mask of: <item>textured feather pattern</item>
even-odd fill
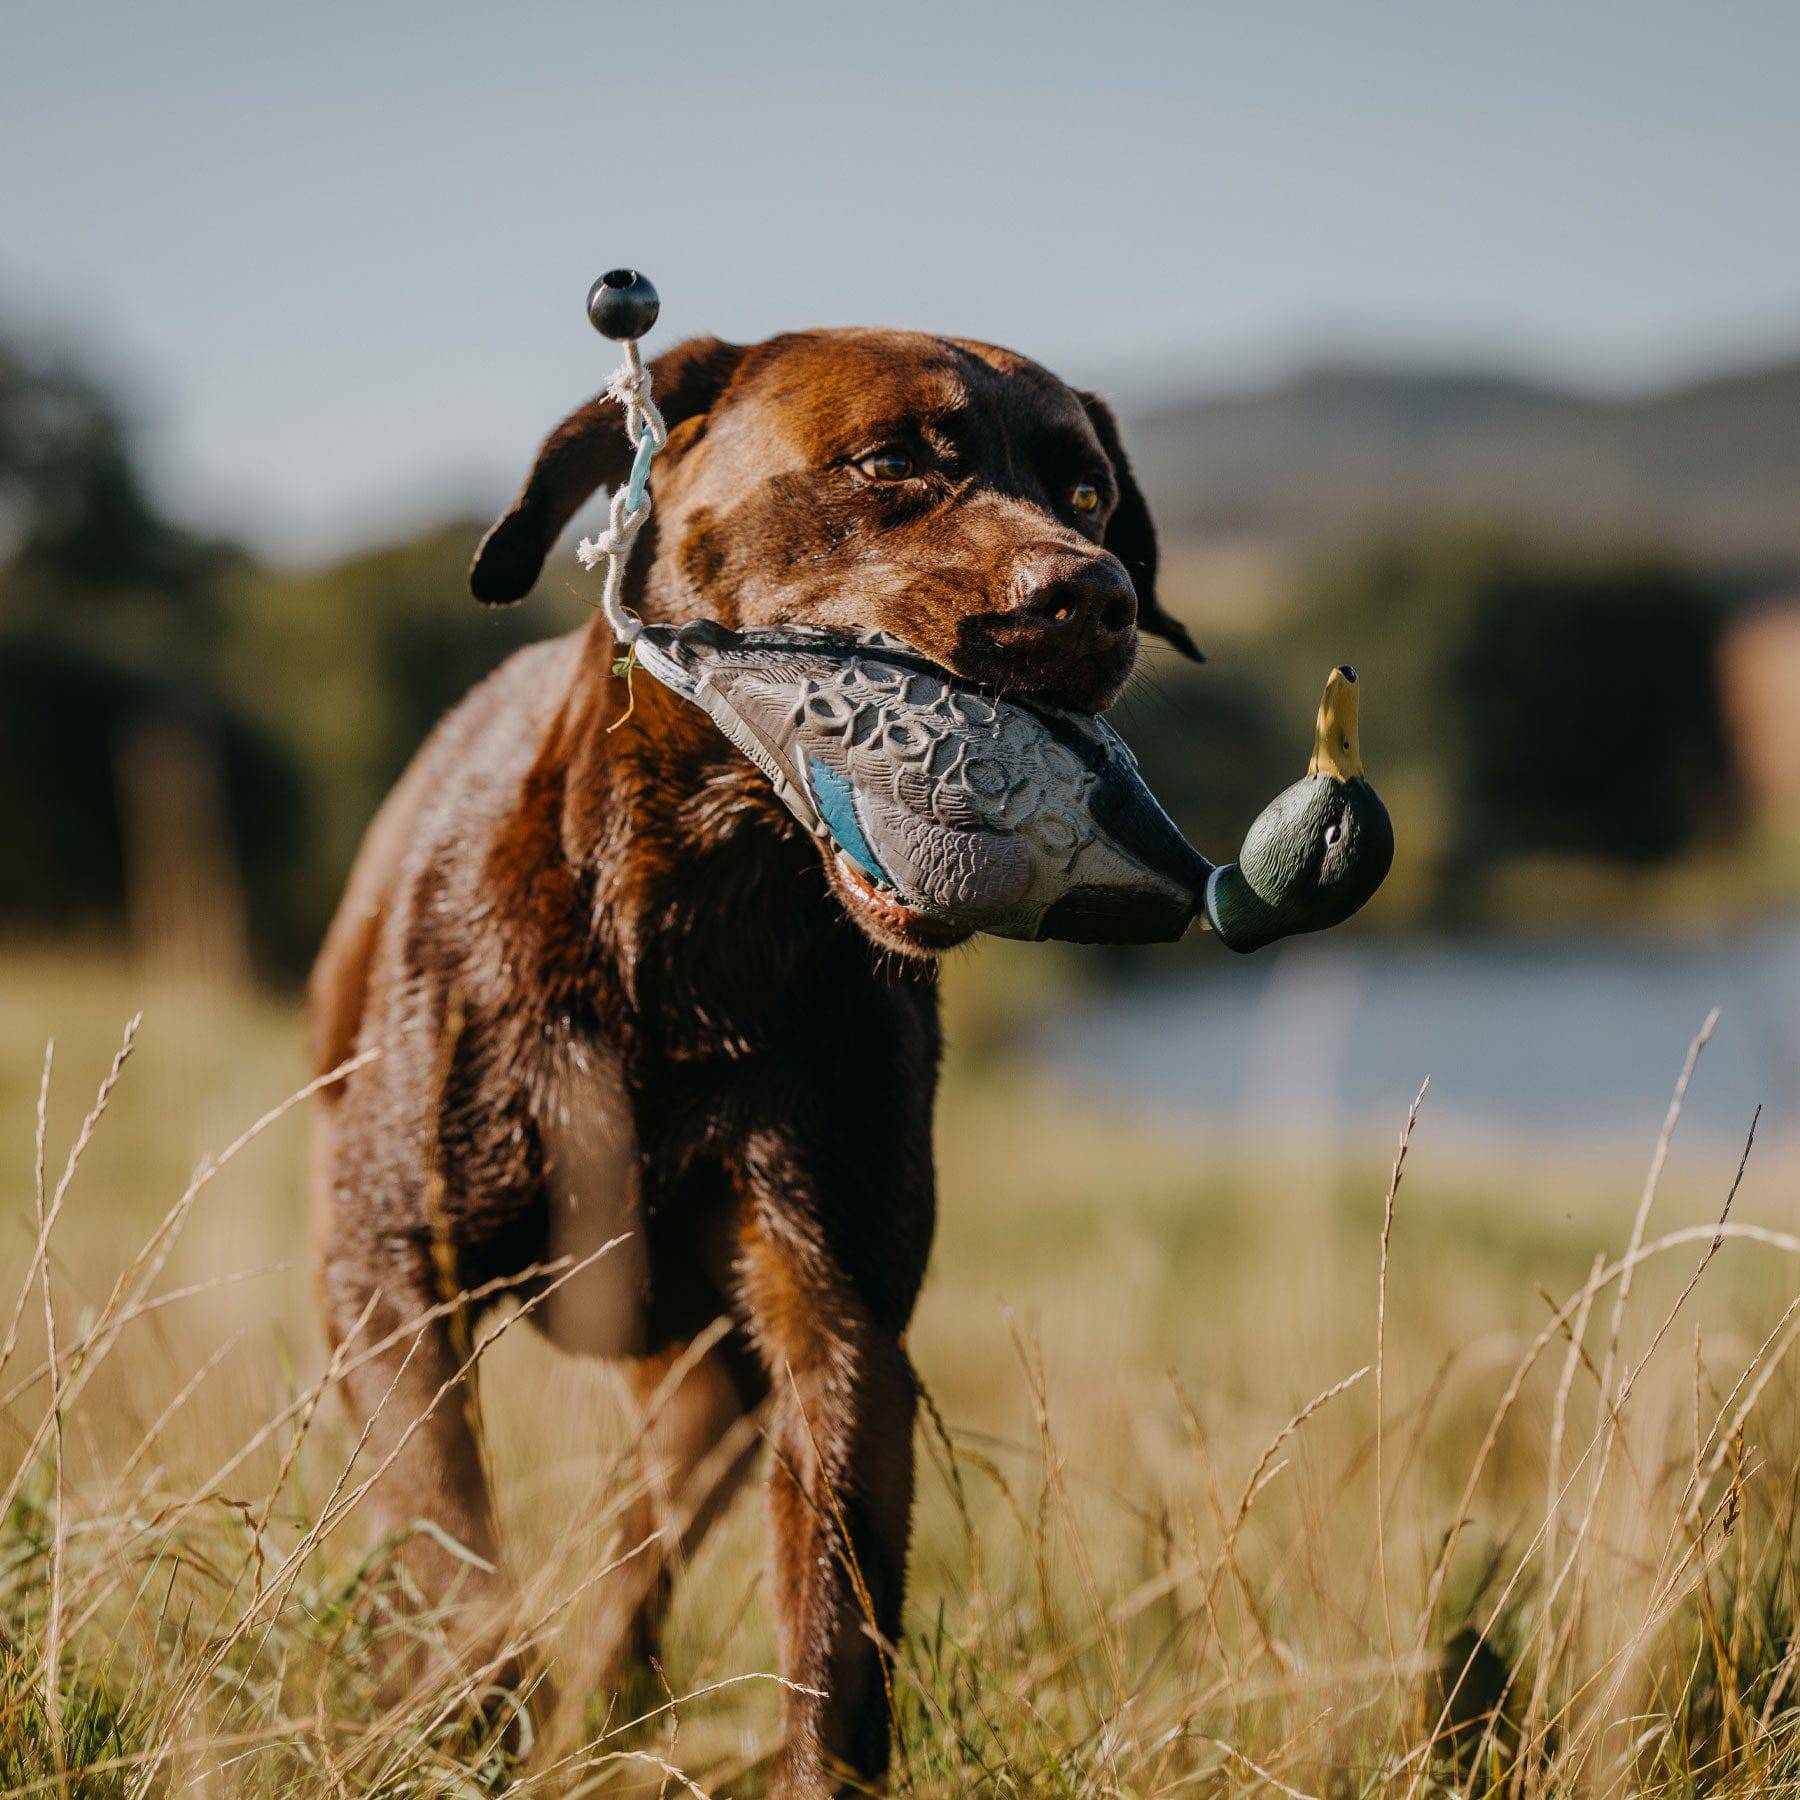
[[[835,845],[906,906],[955,927],[1014,937],[1152,941],[1178,938],[1194,915],[1211,865],[1188,845],[1146,788],[1125,743],[1101,719],[1033,707],[971,688],[905,645],[882,634],[855,637],[794,627],[736,632],[704,622],[680,628],[646,626],[635,643],[644,669],[707,710],[724,733],[771,778],[780,796],[810,833]],[[842,814],[846,790],[855,820]]]

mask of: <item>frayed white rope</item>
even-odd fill
[[[609,378],[605,393],[627,409],[626,427],[627,435],[634,445],[639,443],[646,427],[651,431],[658,452],[667,445],[667,432],[665,424],[652,399],[653,376],[642,364],[637,341],[626,342],[623,362]]]
[[[635,340],[624,346],[624,360],[609,379],[604,393],[625,408],[625,431],[636,452],[630,479],[610,496],[608,527],[594,537],[580,541],[577,556],[587,570],[606,562],[601,607],[620,647],[629,649],[643,625],[623,602],[624,579],[631,550],[653,506],[648,485],[651,462],[668,441],[667,427],[652,397],[653,377],[643,364]]]
[[[612,494],[609,526],[595,537],[581,540],[576,552],[583,565],[590,570],[603,561],[607,563],[600,605],[621,648],[635,640],[642,623],[625,607],[622,596],[625,573],[632,545],[651,509],[648,493],[639,508],[628,509],[629,491],[623,486]]]

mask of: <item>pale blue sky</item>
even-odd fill
[[[0,64],[0,312],[46,330],[128,382],[173,505],[288,554],[321,554],[510,489],[544,428],[603,377],[607,357],[580,314],[592,274],[620,260],[649,268],[666,297],[655,346],[693,329],[746,337],[804,323],[889,322],[994,337],[1144,404],[1188,384],[1250,381],[1299,357],[1349,348],[1431,361],[1465,354],[1603,385],[1631,384],[1800,343],[1800,9],[1786,4],[1486,4],[1257,0],[1257,4],[793,5],[434,4],[14,0]]]

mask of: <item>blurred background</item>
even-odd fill
[[[1182,1791],[1172,1744],[1247,1744],[1291,1792],[1376,1792],[1333,1774],[1389,1755],[1404,1645],[1494,1623],[1505,1654],[1567,1682],[1572,1767],[1623,1718],[1635,1758],[1665,1716],[1670,1792],[1703,1792],[1728,1719],[1770,1716],[1794,1669],[1793,1380],[1731,1428],[1731,1499],[1670,1670],[1626,1691],[1698,1524],[1702,1414],[1757,1394],[1790,1345],[1800,1138],[1800,12],[1785,4],[1266,0],[1262,4],[694,5],[40,4],[9,9],[0,69],[0,1274],[19,1281],[0,1416],[0,1788],[68,1786],[63,1756],[17,1761],[20,1686],[67,1555],[70,1719],[116,1685],[129,1741],[296,1742],[306,1794],[368,1719],[354,1687],[329,1723],[308,1670],[336,1666],[350,1534],[294,1594],[255,1681],[223,1682],[207,1622],[263,1583],[263,1548],[216,1499],[295,1541],[356,1450],[329,1407],[297,1464],[268,1429],[321,1363],[305,1261],[307,1108],[284,1115],[158,1226],[196,1168],[305,1079],[299,987],[368,818],[440,712],[517,646],[588,620],[568,543],[523,607],[486,612],[466,592],[468,558],[551,426],[601,385],[612,360],[582,314],[596,272],[640,264],[665,296],[654,348],[701,330],[744,340],[802,324],[889,323],[1003,341],[1115,399],[1164,537],[1164,596],[1209,654],[1198,670],[1154,645],[1115,717],[1182,827],[1216,859],[1304,765],[1323,676],[1343,659],[1362,671],[1364,752],[1399,832],[1387,888],[1347,927],[1235,960],[1208,937],[1134,953],[983,942],[949,960],[935,1261],[907,1342],[931,1396],[908,1636],[1003,1716],[1056,1768],[1013,1792],[1174,1792],[1115,1759],[1132,1737]],[[602,1667],[591,1576],[615,1551],[634,1476],[613,1378],[514,1331],[490,1353],[489,1447],[512,1543],[568,1617],[569,1693]],[[677,1691],[770,1665],[758,1508],[742,1505],[679,1590],[668,1664]],[[1586,1304],[1531,1386],[1507,1383],[1554,1301],[1625,1245],[1674,1077],[1710,1009],[1721,1006],[1647,1230],[1675,1233],[1626,1300]],[[754,1770],[775,1738],[773,1689],[724,1694],[680,1738],[699,1769]],[[1137,1620],[1109,1672],[1062,1651],[1096,1594]],[[1718,1267],[1688,1300],[1758,1103],[1761,1130]],[[89,1337],[132,1280],[144,1305],[100,1375]],[[90,1141],[82,1122],[131,1014],[138,1045]],[[1397,1214],[1385,1210],[1396,1131],[1431,1074]],[[1686,1630],[1751,1669],[1729,1706]],[[1298,1431],[1302,1407],[1376,1358],[1375,1380]],[[80,1412],[62,1411],[39,1315],[69,1350]],[[203,1602],[190,1609],[144,1556],[176,1553]],[[1623,1458],[1610,1434],[1656,1346]],[[397,1791],[379,1729],[370,1791]],[[1606,1791],[1652,1791],[1643,1763]]]
[[[580,304],[597,269],[639,262],[666,296],[657,342],[840,322],[907,325],[1004,341],[1115,397],[1164,534],[1165,595],[1210,655],[1198,671],[1153,648],[1118,720],[1189,836],[1224,859],[1264,800],[1301,772],[1322,674],[1339,659],[1363,670],[1365,754],[1398,822],[1400,854],[1387,890],[1352,927],[1235,963],[1206,938],[1140,955],[983,945],[951,970],[955,1050],[1181,1135],[1252,1138],[1303,1159],[1346,1137],[1387,1143],[1426,1071],[1441,1143],[1560,1155],[1647,1144],[1689,1036],[1715,1002],[1727,1015],[1690,1129],[1728,1154],[1760,1100],[1768,1138],[1791,1137],[1800,1112],[1800,254],[1795,14],[1781,6],[1383,4],[1347,19],[1330,4],[848,8],[374,7],[322,0],[299,17],[205,0],[180,7],[32,8],[9,26],[0,130],[0,1025],[21,1096],[58,1016],[180,990],[192,1108],[220,1106],[218,1036],[246,1004],[285,1045],[293,995],[372,809],[441,710],[517,645],[585,621],[566,547],[525,607],[484,613],[463,586],[470,551],[550,426],[607,371]]]

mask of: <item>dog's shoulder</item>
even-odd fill
[[[372,967],[385,930],[398,916],[411,912],[420,878],[461,860],[499,829],[558,711],[566,704],[580,665],[582,634],[575,633],[518,650],[457,703],[426,738],[365,832],[341,901],[313,967],[308,989],[314,1067],[320,1074],[337,1066],[353,1052],[364,1012]]]
[[[521,785],[576,686],[584,648],[584,634],[578,632],[525,647],[508,658],[446,714],[416,754],[393,798],[410,791],[416,798],[409,812],[408,853],[414,857],[449,838],[466,845],[499,822],[517,801]],[[372,838],[382,822],[379,814],[369,834]]]

